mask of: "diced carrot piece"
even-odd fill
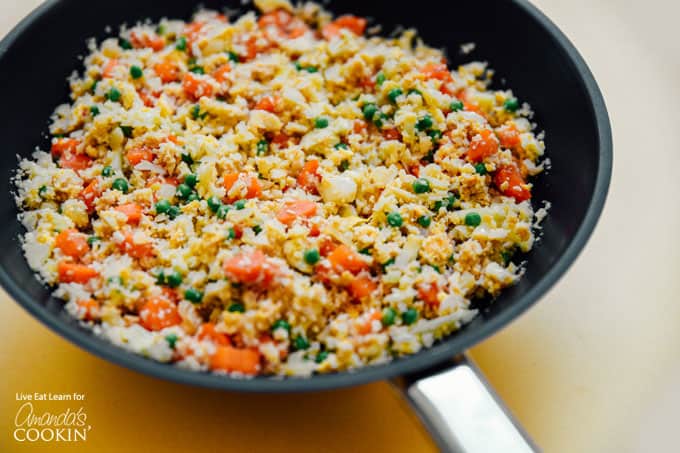
[[[467,154],[467,160],[473,162],[480,162],[494,154],[498,151],[498,141],[493,134],[491,130],[485,129],[471,139],[469,148]]]
[[[282,9],[281,9],[265,14],[258,19],[258,26],[264,30],[267,37],[271,40],[276,40],[277,36],[270,36],[270,29],[274,29],[276,33],[284,38],[293,39],[302,36],[307,32],[309,28],[304,21],[292,15],[288,12]]]
[[[428,63],[421,69],[421,73],[428,79],[435,79],[440,80],[446,83],[453,80],[450,72],[446,64]]]
[[[55,157],[59,157],[66,152],[70,152],[72,154],[76,154],[78,145],[80,144],[80,140],[69,138],[58,138],[52,142],[51,149],[51,154]]]
[[[135,166],[141,162],[144,161],[152,162],[154,158],[153,152],[145,146],[135,147],[127,151],[126,157],[131,166]]]
[[[143,210],[139,204],[133,203],[129,203],[118,206],[115,210],[124,214],[127,216],[127,223],[135,225],[139,223],[141,219]]]
[[[174,303],[163,297],[155,296],[148,299],[139,311],[140,321],[141,325],[148,330],[154,331],[158,331],[181,323],[182,319]]]
[[[275,266],[261,250],[254,250],[253,251],[240,253],[228,259],[224,263],[224,270],[228,278],[236,282],[243,283],[261,283],[266,285],[270,283],[275,276],[277,271]]]
[[[479,106],[470,102],[465,101],[463,102],[464,106],[464,110],[476,113],[482,116],[486,116],[485,115],[484,113]]]
[[[76,304],[83,315],[81,319],[88,320],[92,320],[96,319],[96,316],[99,309],[99,303],[93,299],[86,299],[82,300],[77,300]]]
[[[317,172],[319,167],[319,160],[308,160],[304,165],[302,170],[297,178],[297,182],[299,186],[312,193],[316,193],[318,189],[318,185],[320,181],[320,177]]]
[[[344,15],[339,17],[334,21],[324,26],[322,30],[322,35],[325,39],[329,40],[339,35],[342,29],[346,29],[359,36],[363,35],[367,24],[366,19],[350,15]]]
[[[333,251],[329,253],[328,258],[331,264],[336,271],[341,271],[346,270],[352,273],[356,274],[363,270],[367,270],[370,266],[362,259],[360,254],[351,249],[346,245],[342,244],[335,248]]]
[[[118,60],[114,58],[110,59],[109,59],[102,69],[102,78],[109,78],[113,76],[113,73],[115,69],[118,64]]]
[[[187,24],[184,29],[183,33],[190,45],[198,38],[206,23],[198,21],[196,21]]]
[[[358,330],[361,335],[365,335],[371,333],[373,329],[373,321],[382,319],[382,313],[379,311],[374,311],[369,317],[368,321],[359,326]]]
[[[228,346],[232,344],[229,338],[225,333],[217,332],[213,323],[205,323],[200,326],[196,337],[200,340],[208,340],[212,341],[215,345]]]
[[[362,134],[366,132],[367,130],[367,124],[365,121],[361,120],[355,120],[353,124],[353,132],[357,134]]]
[[[419,285],[417,289],[420,299],[424,301],[427,305],[435,308],[439,306],[439,302],[438,295],[439,289],[436,283],[424,283]]]
[[[389,129],[385,129],[382,131],[383,137],[387,140],[399,140],[403,139],[401,134],[397,128],[387,128]]]
[[[85,265],[67,262],[68,261],[60,261],[57,267],[59,281],[63,283],[79,283],[83,284],[88,282],[91,279],[100,275],[97,271]]]
[[[228,64],[224,64],[212,72],[212,77],[216,80],[221,83],[225,81],[226,79],[226,75],[230,72],[231,68],[232,67]]]
[[[192,73],[188,73],[184,75],[182,86],[184,91],[191,99],[196,100],[204,96],[210,97],[213,91],[212,86],[208,81],[197,76]]]
[[[164,38],[160,36],[156,35],[142,34],[141,36],[134,32],[130,33],[130,40],[134,48],[150,48],[155,51],[159,51],[164,48],[166,43]]]
[[[215,352],[211,357],[210,362],[210,369],[214,371],[216,370],[228,372],[238,372],[247,375],[257,375],[260,369],[260,352],[255,348],[238,349],[232,346],[225,345],[223,346],[218,346]]]
[[[63,168],[75,170],[81,170],[86,169],[90,167],[92,163],[92,159],[88,156],[84,154],[75,154],[70,152],[62,155],[59,160],[59,166]]]
[[[168,59],[154,65],[153,68],[156,73],[160,78],[163,83],[168,83],[173,82],[179,80],[181,72],[179,66],[172,61]]]
[[[273,113],[278,110],[279,106],[281,102],[281,97],[273,95],[275,96],[265,96],[261,98],[255,106],[254,109],[259,110],[264,110]]]
[[[513,123],[508,123],[496,129],[496,134],[499,140],[502,147],[508,149],[514,149],[521,144],[520,134],[516,127]]]
[[[362,275],[355,277],[350,284],[348,288],[349,292],[354,299],[360,300],[368,296],[372,293],[377,289],[377,284],[367,275]]]
[[[180,298],[178,294],[176,289],[165,286],[161,288],[161,292],[163,296],[172,302],[176,303],[179,302]]]
[[[271,142],[281,147],[287,144],[290,137],[286,134],[282,132],[280,132],[273,135]]]
[[[247,199],[257,198],[261,196],[262,192],[261,187],[257,178],[249,175],[240,175],[237,173],[231,173],[223,175],[223,185],[227,193],[228,193],[237,181],[242,177],[244,181],[247,189],[246,196]],[[241,197],[227,195],[227,200],[231,202],[236,200]]]
[[[141,259],[150,256],[154,255],[154,250],[153,246],[150,242],[140,243],[136,243],[134,239],[134,235],[132,232],[128,232],[124,237],[123,241],[119,245],[122,252],[125,253],[134,258]]]
[[[297,219],[302,217],[307,218],[314,216],[317,210],[317,205],[313,201],[307,200],[297,200],[295,201],[288,201],[277,213],[277,219],[282,223],[286,225],[290,225]]]
[[[499,167],[494,176],[494,182],[496,186],[504,195],[512,197],[518,202],[522,202],[531,198],[531,191],[526,185],[525,181],[516,165],[506,165]]]
[[[83,190],[78,197],[85,203],[89,214],[93,212],[95,208],[95,203],[100,194],[97,181],[96,179],[93,179]]]
[[[90,248],[87,242],[87,236],[75,229],[66,229],[58,234],[55,241],[55,247],[59,248],[63,254],[78,259],[80,258],[88,252]]]
[[[329,237],[323,237],[319,243],[319,249],[320,255],[326,257],[336,248],[338,244]]]

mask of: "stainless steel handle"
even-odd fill
[[[516,453],[536,452],[540,450],[519,425],[490,386],[480,371],[467,356],[461,355],[454,360],[435,369],[408,376],[403,376],[392,381],[411,405],[440,448],[444,452],[485,453],[489,452]]]

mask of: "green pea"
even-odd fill
[[[429,227],[431,223],[431,217],[426,215],[422,215],[424,216],[420,216],[417,220],[420,225],[425,228]]]
[[[359,253],[370,256],[371,254],[372,256],[372,252],[370,247],[366,247],[366,248],[361,249],[360,248]]]
[[[183,278],[181,274],[177,271],[173,271],[168,275],[166,277],[166,281],[167,285],[173,288],[180,286],[183,280]]]
[[[432,139],[431,140],[436,143],[437,142],[441,139],[443,135],[441,131],[434,129],[431,130],[427,132],[428,136]]]
[[[189,288],[185,290],[184,295],[185,299],[193,303],[199,303],[201,302],[203,297],[203,293],[193,288]]]
[[[474,166],[476,173],[477,173],[481,175],[485,175],[487,174],[487,170],[485,164],[483,163],[479,163]]]
[[[420,194],[430,192],[431,188],[429,182],[426,178],[417,178],[413,183],[413,189],[416,194]]]
[[[133,79],[138,79],[142,77],[143,75],[143,69],[136,65],[132,65],[130,68],[130,74]]]
[[[504,265],[508,265],[512,259],[513,253],[512,251],[506,251],[508,250],[501,252],[501,257],[504,263]]]
[[[362,111],[364,116],[366,120],[372,121],[375,115],[378,111],[378,108],[376,104],[367,104],[363,106]]]
[[[208,206],[213,213],[216,213],[221,206],[222,206],[222,202],[219,198],[215,196],[212,196],[208,198],[207,202]]]
[[[262,227],[260,225],[256,225],[252,227],[253,232],[257,235],[261,232],[262,232]]]
[[[90,90],[93,94],[96,90],[96,88],[98,84],[99,80],[94,80],[91,86],[90,85]]]
[[[228,57],[231,62],[238,63],[240,59],[239,58],[238,54],[232,51],[227,51]]]
[[[192,191],[186,199],[186,202],[189,203],[195,201],[200,200],[200,197],[196,191]]]
[[[44,185],[40,187],[38,191],[38,195],[41,197],[44,197],[47,192],[47,186]]]
[[[120,97],[121,97],[121,93],[116,87],[112,87],[107,93],[105,96],[109,101],[115,102],[119,101]]]
[[[388,94],[388,97],[391,102],[396,103],[397,99],[403,94],[403,90],[399,88],[395,88],[391,90],[390,90]]]
[[[229,206],[225,205],[221,205],[217,208],[216,214],[219,219],[225,219],[228,212],[229,212],[230,208]]]
[[[382,73],[378,73],[376,77],[376,83],[379,87],[380,86],[385,82],[386,78],[386,76],[381,72]]]
[[[133,48],[132,44],[127,40],[124,38],[119,38],[118,41],[119,46],[123,49],[125,50],[129,50]]]
[[[339,170],[342,172],[346,171],[349,167],[349,161],[345,160],[342,160],[339,166]]]
[[[510,112],[515,112],[519,109],[520,105],[518,99],[514,98],[508,98],[504,103],[504,109]]]
[[[93,104],[90,108],[91,115],[94,117],[95,116],[97,116],[100,112],[98,106],[94,105]]]
[[[181,214],[181,211],[179,207],[175,206],[171,206],[168,211],[167,213],[170,218],[170,219],[174,219]]]
[[[471,212],[465,215],[465,224],[468,226],[476,227],[476,226],[480,225],[482,220],[480,215],[475,212]]]
[[[313,265],[317,263],[320,259],[320,254],[318,250],[316,249],[309,249],[304,252],[304,259],[307,264]]]
[[[178,338],[176,334],[172,333],[169,334],[164,337],[168,344],[171,349],[175,349],[176,343],[178,340]]]
[[[407,93],[408,95],[415,94],[419,95],[421,97],[423,96],[421,91],[417,89],[410,89]]]
[[[161,36],[165,34],[167,30],[166,31],[166,26],[163,24],[159,24],[156,29],[156,33]]]
[[[411,308],[403,312],[401,316],[402,316],[402,320],[406,325],[410,325],[414,323],[415,323],[418,318],[418,313],[415,309]]]
[[[155,205],[155,209],[157,214],[161,214],[166,213],[169,211],[171,205],[169,201],[165,199],[163,199],[158,201]]]
[[[112,186],[113,189],[116,190],[126,193],[128,192],[128,182],[123,178],[118,178],[113,181]]]
[[[234,228],[230,227],[227,231],[227,239],[229,240],[234,239],[236,235],[235,232]]]
[[[175,45],[175,47],[177,50],[184,51],[187,49],[187,42],[186,37],[182,36],[177,41]]]
[[[303,350],[308,349],[310,345],[308,341],[304,336],[300,335],[294,339],[293,344],[295,349],[298,350]]]
[[[113,173],[113,168],[110,166],[106,166],[102,169],[101,174],[102,176],[107,177],[111,176]]]
[[[455,112],[463,110],[464,106],[463,102],[459,100],[455,100],[451,102],[450,106],[450,110],[453,112]]]
[[[303,69],[309,73],[314,73],[318,72],[318,68],[311,66],[309,66]]]
[[[193,66],[189,68],[189,70],[190,72],[198,74],[205,74],[205,71],[203,67],[201,66]]]
[[[195,187],[198,181],[198,178],[196,174],[191,173],[187,175],[186,175],[184,179],[184,183],[190,187],[192,188]]]
[[[133,134],[133,128],[132,126],[128,126],[120,125],[120,128],[126,138],[132,138]]]
[[[419,131],[423,131],[428,129],[432,127],[433,123],[433,120],[431,116],[427,115],[426,115],[416,123],[416,127]]]
[[[393,308],[389,307],[386,307],[382,312],[382,323],[384,326],[388,326],[393,325],[396,319],[396,312]]]
[[[257,143],[256,150],[257,155],[263,155],[267,153],[269,148],[269,144],[266,140],[262,140]]]
[[[319,364],[325,361],[327,358],[329,354],[329,352],[327,351],[320,351],[317,355],[315,359],[315,363]]]
[[[234,302],[228,307],[228,311],[234,313],[234,312],[243,313],[245,312],[245,307],[242,303]]]
[[[329,124],[329,120],[327,118],[321,117],[317,117],[314,122],[315,126],[315,128],[320,129],[326,128]]]
[[[335,149],[348,149],[348,145],[346,143],[340,142],[335,145],[334,146]]]
[[[285,320],[283,319],[279,319],[273,323],[271,328],[272,332],[278,329],[283,329],[289,332],[290,334],[291,327],[289,323]]]
[[[96,236],[90,236],[87,238],[87,242],[88,246],[92,247],[94,243],[100,241],[101,239],[100,237]]]
[[[401,214],[397,212],[392,212],[387,215],[387,221],[390,226],[397,227],[401,227],[403,223],[403,220]]]
[[[167,283],[166,278],[166,277],[163,270],[161,269],[156,276],[156,284],[159,285],[164,285]]]
[[[182,198],[180,199],[185,199],[191,194],[192,190],[190,186],[184,183],[177,185],[177,189],[176,193],[177,197]]]
[[[239,200],[234,203],[234,207],[238,210],[240,210],[244,209],[246,204],[246,200]]]

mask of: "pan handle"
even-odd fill
[[[433,437],[442,452],[459,452],[470,453],[493,452],[515,453],[536,452],[540,450],[513,417],[479,370],[469,358],[464,354],[436,368],[415,374],[399,377],[391,381],[410,404]]]

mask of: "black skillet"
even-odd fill
[[[511,445],[530,448],[530,442],[522,440],[520,430],[502,427],[503,423],[491,417],[501,405],[489,398],[485,407],[477,407],[464,396],[485,390],[463,382],[461,371],[460,361],[452,364],[450,360],[503,327],[538,300],[565,272],[586,243],[601,212],[606,197],[612,166],[612,140],[607,111],[597,84],[579,53],[554,24],[525,0],[444,1],[407,1],[371,2],[363,0],[332,1],[327,7],[336,14],[349,13],[372,18],[388,31],[399,25],[417,28],[426,43],[447,49],[451,66],[471,60],[486,60],[496,72],[496,85],[509,85],[520,100],[529,102],[536,113],[535,120],[546,133],[547,152],[553,168],[535,180],[534,201],[549,200],[553,206],[543,225],[542,239],[530,253],[518,258],[527,260],[527,272],[517,285],[508,289],[494,302],[481,304],[481,314],[463,329],[430,348],[387,364],[347,372],[303,378],[276,379],[264,377],[245,380],[188,371],[152,361],[124,351],[93,335],[64,313],[62,306],[34,277],[23,256],[18,238],[21,232],[10,179],[17,164],[16,154],[25,157],[37,146],[48,149],[47,121],[55,106],[68,100],[66,77],[75,69],[82,70],[79,57],[86,53],[85,38],[106,36],[105,27],[147,19],[189,18],[197,3],[185,0],[121,0],[97,2],[86,0],[49,0],[30,14],[0,42],[0,86],[4,87],[0,123],[5,158],[0,161],[0,208],[5,230],[0,239],[0,283],[15,300],[51,329],[83,348],[114,363],[164,379],[199,386],[246,392],[291,392],[320,390],[354,385],[401,376],[410,376],[402,381],[407,395],[443,448],[471,451],[509,450]],[[204,0],[200,3],[209,8],[242,7],[239,1]],[[475,50],[467,56],[458,52],[460,43],[476,42]],[[463,395],[451,394],[451,389],[466,389]]]

